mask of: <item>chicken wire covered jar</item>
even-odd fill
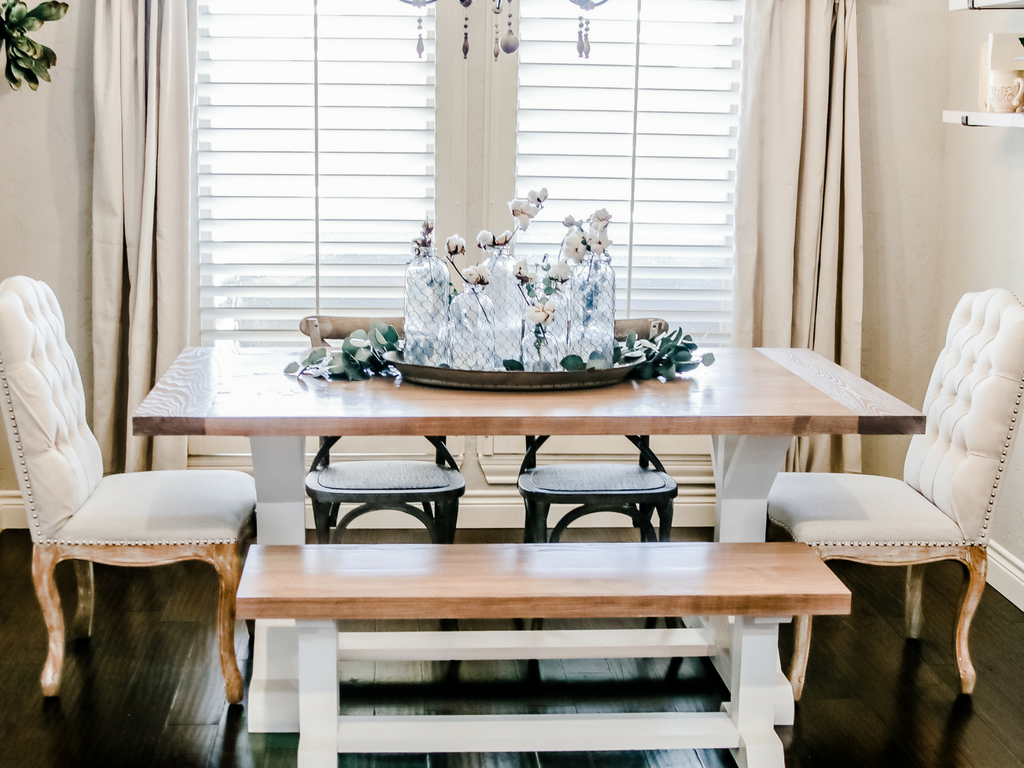
[[[494,370],[502,366],[495,352],[495,337],[493,319],[495,310],[492,302],[485,293],[482,285],[467,284],[463,292],[452,298],[445,341],[448,351],[448,363],[452,368],[466,370]]]
[[[447,362],[448,352],[444,340],[444,333],[448,318],[450,290],[449,272],[447,266],[438,256],[435,248],[414,248],[412,258],[406,267],[404,305],[404,340],[403,359],[412,364],[438,367]]]
[[[551,318],[548,324],[539,326],[527,317],[524,323],[521,344],[522,360],[525,371],[538,372],[562,371],[561,362],[569,353],[569,292],[560,288],[556,288],[544,304],[551,308]]]
[[[578,355],[586,362],[598,357],[611,366],[614,358],[615,320],[615,275],[610,255],[603,253],[584,260],[574,267],[570,283],[570,353]]]
[[[483,263],[489,274],[489,283],[484,289],[484,293],[491,301],[494,307],[493,321],[495,338],[495,351],[500,361],[521,359],[521,340],[523,332],[523,316],[524,300],[518,279],[515,274],[516,261],[510,254],[507,246],[497,246]]]

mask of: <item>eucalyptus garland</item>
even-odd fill
[[[400,349],[399,334],[394,327],[379,321],[373,321],[368,330],[358,329],[346,338],[340,348],[316,348],[300,363],[293,362],[286,367],[285,372],[299,376],[304,374],[327,379],[355,381],[365,380],[372,376],[388,373],[389,364],[384,358],[384,353]]]
[[[52,0],[40,4],[30,11],[25,3],[20,0],[0,0],[0,43],[6,47],[5,77],[13,90],[19,90],[23,81],[33,90],[37,90],[40,80],[50,82],[49,68],[56,64],[56,55],[53,50],[29,38],[27,34],[39,29],[46,22],[59,20],[65,15],[69,7],[67,3]]]

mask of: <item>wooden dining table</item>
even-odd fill
[[[628,381],[602,389],[532,392],[465,391],[426,387],[383,376],[360,382],[336,382],[284,374],[284,369],[297,355],[289,350],[185,348],[133,415],[135,435],[245,436],[250,439],[256,485],[258,541],[262,544],[301,544],[305,542],[306,436],[459,435],[709,435],[716,488],[716,541],[761,542],[765,537],[768,494],[794,436],[861,434],[923,434],[926,420],[921,412],[817,354],[803,349],[718,349],[714,364],[672,380]],[[250,732],[298,732],[297,639],[294,622],[265,620],[257,623],[247,719]],[[793,723],[793,693],[780,669],[776,697],[776,724]],[[713,659],[727,686],[730,680],[728,653]],[[725,640],[724,626],[707,625]]]

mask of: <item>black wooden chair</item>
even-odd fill
[[[526,507],[524,543],[557,542],[570,524],[587,515],[599,512],[612,512],[626,515],[640,531],[642,541],[670,541],[674,501],[678,493],[677,483],[665,471],[661,461],[652,450],[648,436],[625,436],[639,449],[639,465],[611,464],[567,464],[537,467],[537,452],[549,436],[526,436],[526,453],[519,473],[518,488]],[[668,330],[668,324],[661,319],[643,318],[616,322],[616,337],[621,340],[633,332],[642,338],[652,339]],[[552,504],[578,505],[563,516],[548,533],[548,515]],[[656,510],[658,514],[658,533],[654,530],[653,517]]]
[[[424,525],[433,543],[453,543],[457,524],[459,499],[465,492],[465,482],[443,436],[426,436],[435,449],[435,461],[349,461],[331,465],[330,450],[340,440],[339,436],[320,437],[320,446],[306,479],[306,491],[312,502],[318,543],[337,542],[351,522],[372,511],[395,510],[411,515]],[[373,318],[341,318],[321,316],[304,318],[299,329],[309,336],[313,347],[328,346],[328,339],[344,339],[356,329],[368,327]],[[354,508],[338,521],[340,504],[357,504]],[[401,318],[382,318],[391,325],[401,333]]]

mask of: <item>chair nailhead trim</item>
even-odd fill
[[[32,513],[33,525],[32,538],[38,542],[42,542],[42,535],[38,515],[35,511],[34,498],[32,492],[32,487],[24,455],[24,450],[21,440],[16,418],[14,414],[13,402],[7,377],[5,371],[3,360],[0,356],[0,381],[2,381],[4,398],[7,405],[7,415],[15,443],[15,450],[20,460],[21,469],[20,474],[26,498],[24,500]]]

